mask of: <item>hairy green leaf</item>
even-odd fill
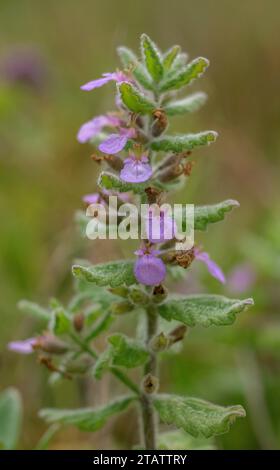
[[[130,368],[136,367],[145,363],[149,356],[148,352],[141,342],[132,339],[122,334],[117,333],[109,336],[108,341],[112,347],[113,359],[113,365],[117,366],[121,366],[125,367]]]
[[[70,318],[68,314],[65,309],[61,306],[56,308],[55,308],[52,313],[52,318],[50,324],[50,328],[56,336],[57,335],[58,335],[66,333],[70,331],[72,327],[72,323]]]
[[[19,310],[23,312],[25,314],[31,315],[43,320],[50,320],[50,312],[46,309],[35,303],[27,300],[22,300],[20,301],[19,301],[17,307],[18,305]]]
[[[101,333],[109,328],[113,320],[113,317],[110,311],[103,316],[103,317],[86,337],[86,341],[90,341],[92,340],[101,334]]]
[[[155,140],[151,143],[151,149],[157,151],[173,152],[178,153],[185,151],[191,150],[197,147],[211,144],[215,141],[218,135],[216,131],[206,131],[195,134],[189,134],[181,136],[166,136],[159,138]]]
[[[146,34],[141,34],[141,48],[144,61],[147,69],[151,76],[155,81],[155,82],[159,82],[163,76],[164,70],[161,58],[161,55],[157,47],[154,43]]]
[[[142,183],[126,183],[121,180],[115,175],[109,172],[100,172],[98,184],[102,189],[110,190],[114,190],[120,192],[127,192],[132,191],[136,194],[142,194],[146,188],[149,184],[148,182]]]
[[[222,434],[228,431],[232,423],[239,417],[244,417],[246,414],[242,406],[238,405],[225,407],[213,404],[198,398],[167,395],[158,395],[153,398],[153,403],[162,421],[167,424],[172,424],[182,429],[195,437],[200,436],[210,437],[216,435]]]
[[[119,56],[122,62],[123,66],[127,68],[132,70],[132,73],[135,77],[138,82],[146,89],[153,90],[153,82],[150,76],[147,72],[144,66],[137,58],[133,51],[124,46],[120,46],[117,50]]]
[[[1,392],[0,397],[0,448],[7,450],[15,448],[17,443],[21,427],[22,419],[22,407],[21,398],[18,391],[14,388],[11,387]]]
[[[178,89],[190,83],[195,79],[199,78],[204,72],[209,65],[209,61],[206,58],[200,57],[195,59],[187,65],[182,69],[178,69],[177,73],[173,73],[167,76],[160,86],[160,91],[164,92],[173,90]]]
[[[152,113],[155,108],[156,108],[156,104],[148,99],[144,94],[133,85],[128,82],[123,82],[118,85],[119,92],[123,103],[128,109],[134,113],[145,114]]]
[[[231,211],[234,207],[239,207],[238,201],[229,199],[213,205],[195,206],[194,211],[194,226],[195,230],[199,230],[204,231],[207,229],[208,224],[215,223],[220,221],[224,219],[226,213]]]
[[[85,281],[94,283],[100,286],[106,286],[117,287],[124,284],[129,285],[136,283],[133,271],[133,261],[119,261],[111,262],[104,264],[100,264],[94,265],[89,268],[86,268],[80,265],[74,265],[72,269],[74,276],[80,279]]]
[[[223,326],[232,324],[235,320],[238,313],[240,313],[253,304],[253,299],[250,298],[243,300],[230,299],[219,295],[197,294],[198,295],[182,296],[174,296],[158,307],[160,315],[169,321],[172,320],[176,320],[185,324],[191,327],[198,325],[206,327],[212,325]]]
[[[71,425],[74,425],[83,431],[94,432],[102,427],[110,417],[126,409],[131,402],[136,398],[132,396],[124,396],[104,406],[96,408],[89,408],[73,410],[69,409],[44,409],[39,412],[40,417],[51,423],[59,423]]]
[[[164,107],[165,112],[169,116],[179,115],[188,113],[196,111],[205,103],[207,99],[207,95],[202,92],[198,92],[190,95],[183,99],[167,103]]]
[[[176,45],[172,47],[164,54],[163,61],[163,65],[165,70],[169,70],[174,62],[174,61],[180,52],[181,50],[180,46]]]
[[[108,347],[110,348],[105,349],[99,356],[94,365],[93,370],[92,372],[94,377],[98,380],[100,380],[105,372],[109,369],[111,364],[112,360],[113,353],[112,348]]]

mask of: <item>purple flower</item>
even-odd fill
[[[158,213],[156,213],[156,210],[150,209],[148,215],[146,223],[146,232],[148,240],[152,243],[161,243],[165,241],[173,239],[175,236],[175,222],[171,216],[163,209],[160,209]]]
[[[153,170],[151,166],[148,162],[148,158],[147,155],[143,154],[139,156],[132,154],[130,157],[124,160],[124,166],[120,173],[120,177],[122,181],[133,183],[139,183],[147,181],[152,175]]]
[[[30,338],[25,340],[19,341],[15,341],[8,343],[8,349],[15,352],[22,354],[29,354],[33,352],[34,352],[33,346],[35,345],[36,341],[36,339],[34,338]]]
[[[81,126],[79,130],[77,135],[77,139],[80,143],[84,143],[90,140],[101,132],[104,127],[117,127],[121,124],[121,120],[117,117],[112,115],[100,115],[85,123]]]
[[[196,248],[195,249],[195,258],[201,261],[206,265],[208,270],[211,275],[222,283],[224,284],[226,281],[224,274],[220,267],[212,260],[207,252],[203,252]]]
[[[253,268],[249,263],[244,263],[235,267],[230,274],[228,278],[228,287],[231,292],[235,294],[240,294],[250,289],[256,280],[256,273]]]
[[[101,78],[91,81],[80,87],[82,90],[89,91],[93,90],[93,89],[101,87],[107,83],[111,81],[121,82],[129,80],[128,79],[128,78],[123,72],[119,71],[111,73],[103,73]]]
[[[91,204],[95,204],[100,202],[101,198],[100,194],[98,193],[93,193],[85,195],[84,194],[83,198],[82,198],[85,203],[90,205]]]
[[[164,279],[166,275],[166,268],[164,262],[160,259],[155,256],[159,254],[159,250],[148,250],[140,249],[134,253],[139,256],[134,266],[134,273],[137,280],[141,283],[145,285],[159,285]]]
[[[107,153],[112,155],[117,153],[123,150],[127,143],[130,138],[134,138],[136,136],[136,132],[134,128],[120,128],[119,132],[121,133],[117,134],[112,134],[107,137],[99,146],[99,150],[104,153]]]

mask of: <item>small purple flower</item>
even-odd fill
[[[120,173],[120,177],[122,181],[133,183],[139,183],[147,181],[152,175],[153,170],[151,166],[148,162],[148,158],[147,155],[143,154],[139,156],[132,154],[130,157],[124,160],[124,166]]]
[[[148,250],[140,249],[134,253],[139,256],[134,266],[134,273],[137,280],[141,283],[145,285],[152,285],[150,286],[159,285],[163,281],[166,275],[166,268],[164,262],[160,259],[155,256],[159,254],[159,250]]]
[[[111,81],[121,82],[129,80],[128,79],[128,78],[123,72],[119,71],[111,73],[103,73],[101,78],[91,81],[81,86],[80,88],[85,91],[90,91],[97,88],[101,87],[107,83]]]
[[[99,146],[99,150],[104,153],[107,153],[112,155],[116,154],[124,149],[129,139],[134,138],[135,138],[136,134],[136,132],[134,128],[120,128],[119,130],[119,134],[112,134],[107,137]]]
[[[240,294],[248,290],[252,287],[256,280],[256,273],[252,266],[248,263],[244,263],[235,267],[231,272],[228,278],[228,287],[231,292],[235,294]]]
[[[100,115],[85,123],[81,126],[79,130],[77,135],[77,139],[80,143],[84,143],[90,140],[97,135],[102,131],[104,127],[117,127],[121,125],[121,121],[118,117],[111,115]]]
[[[222,283],[224,284],[226,281],[225,276],[223,272],[219,266],[212,260],[207,252],[203,252],[196,248],[195,249],[195,258],[201,261],[206,265],[208,270],[211,275]]]
[[[90,205],[91,204],[95,204],[100,202],[101,198],[100,194],[98,193],[93,193],[85,195],[84,194],[83,198],[82,198],[85,203]]]
[[[173,218],[163,209],[159,209],[158,213],[154,210],[150,208],[148,215],[146,223],[146,232],[148,240],[152,243],[162,243],[175,237],[175,222]]]
[[[35,345],[36,341],[36,339],[34,338],[29,338],[29,339],[10,342],[8,344],[8,349],[14,352],[16,352],[22,354],[30,354],[34,352],[33,346]]]

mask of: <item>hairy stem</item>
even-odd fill
[[[141,407],[142,429],[143,436],[142,439],[146,450],[156,450],[157,430],[157,425],[155,412],[152,403],[151,395],[143,390],[141,397]],[[157,327],[158,323],[157,312],[155,308],[152,306],[147,308],[146,314],[147,316],[147,327],[146,340],[147,346],[151,339],[157,332]],[[148,374],[155,376],[157,375],[157,357],[155,352],[150,351],[150,356],[148,361],[145,366],[144,371],[144,377]]]

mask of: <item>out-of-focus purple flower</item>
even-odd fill
[[[80,143],[84,143],[90,140],[101,132],[104,127],[117,127],[121,125],[121,121],[118,117],[111,115],[100,115],[85,123],[81,126],[79,130],[77,135],[77,139]]]
[[[173,218],[169,215],[167,211],[163,209],[159,209],[158,214],[156,210],[149,209],[148,216],[146,222],[146,232],[148,240],[152,243],[161,243],[165,241],[173,239],[175,236],[175,222]]]
[[[46,82],[47,74],[46,64],[42,56],[35,47],[22,45],[11,49],[6,56],[1,60],[0,71],[1,77],[11,83],[21,83],[39,91],[43,88]]]
[[[34,346],[36,342],[36,338],[29,338],[29,339],[10,342],[8,344],[8,349],[14,352],[16,352],[22,354],[29,354],[33,352],[34,352],[33,346]]]
[[[147,155],[143,154],[139,156],[134,154],[133,153],[130,157],[124,160],[124,166],[120,173],[120,177],[122,181],[134,183],[139,183],[147,181],[152,175],[153,170],[151,166],[148,162],[148,158]]]
[[[196,259],[201,261],[206,265],[208,270],[211,275],[222,283],[224,284],[226,281],[225,276],[223,272],[219,266],[212,260],[207,252],[203,252],[201,251],[197,248],[195,248],[195,257]]]
[[[90,194],[84,195],[82,199],[85,203],[89,205],[92,204],[96,204],[98,203],[103,204],[107,202],[102,198],[102,194],[98,193],[92,193]],[[103,188],[102,193],[107,196],[116,196],[123,202],[128,202],[130,199],[131,194],[127,192],[125,193],[121,193],[114,191],[109,191]]]
[[[120,128],[119,130],[119,134],[114,133],[114,134],[109,135],[99,146],[99,150],[104,153],[107,153],[112,155],[116,154],[124,149],[129,139],[131,139],[135,137],[136,136],[136,132],[134,128]]]
[[[237,266],[233,269],[228,277],[228,281],[227,284],[228,288],[231,292],[235,294],[239,294],[244,292],[250,289],[256,280],[256,273],[252,266],[248,263],[244,263]]]
[[[164,279],[166,275],[166,268],[164,262],[156,256],[159,254],[159,250],[149,250],[141,249],[134,252],[138,257],[135,263],[134,268],[134,273],[137,280],[141,283],[145,285],[159,285]]]
[[[90,91],[97,88],[101,87],[107,83],[111,81],[121,82],[129,80],[128,79],[128,78],[123,72],[119,71],[111,73],[103,73],[101,78],[91,81],[81,86],[81,89],[85,91]]]

